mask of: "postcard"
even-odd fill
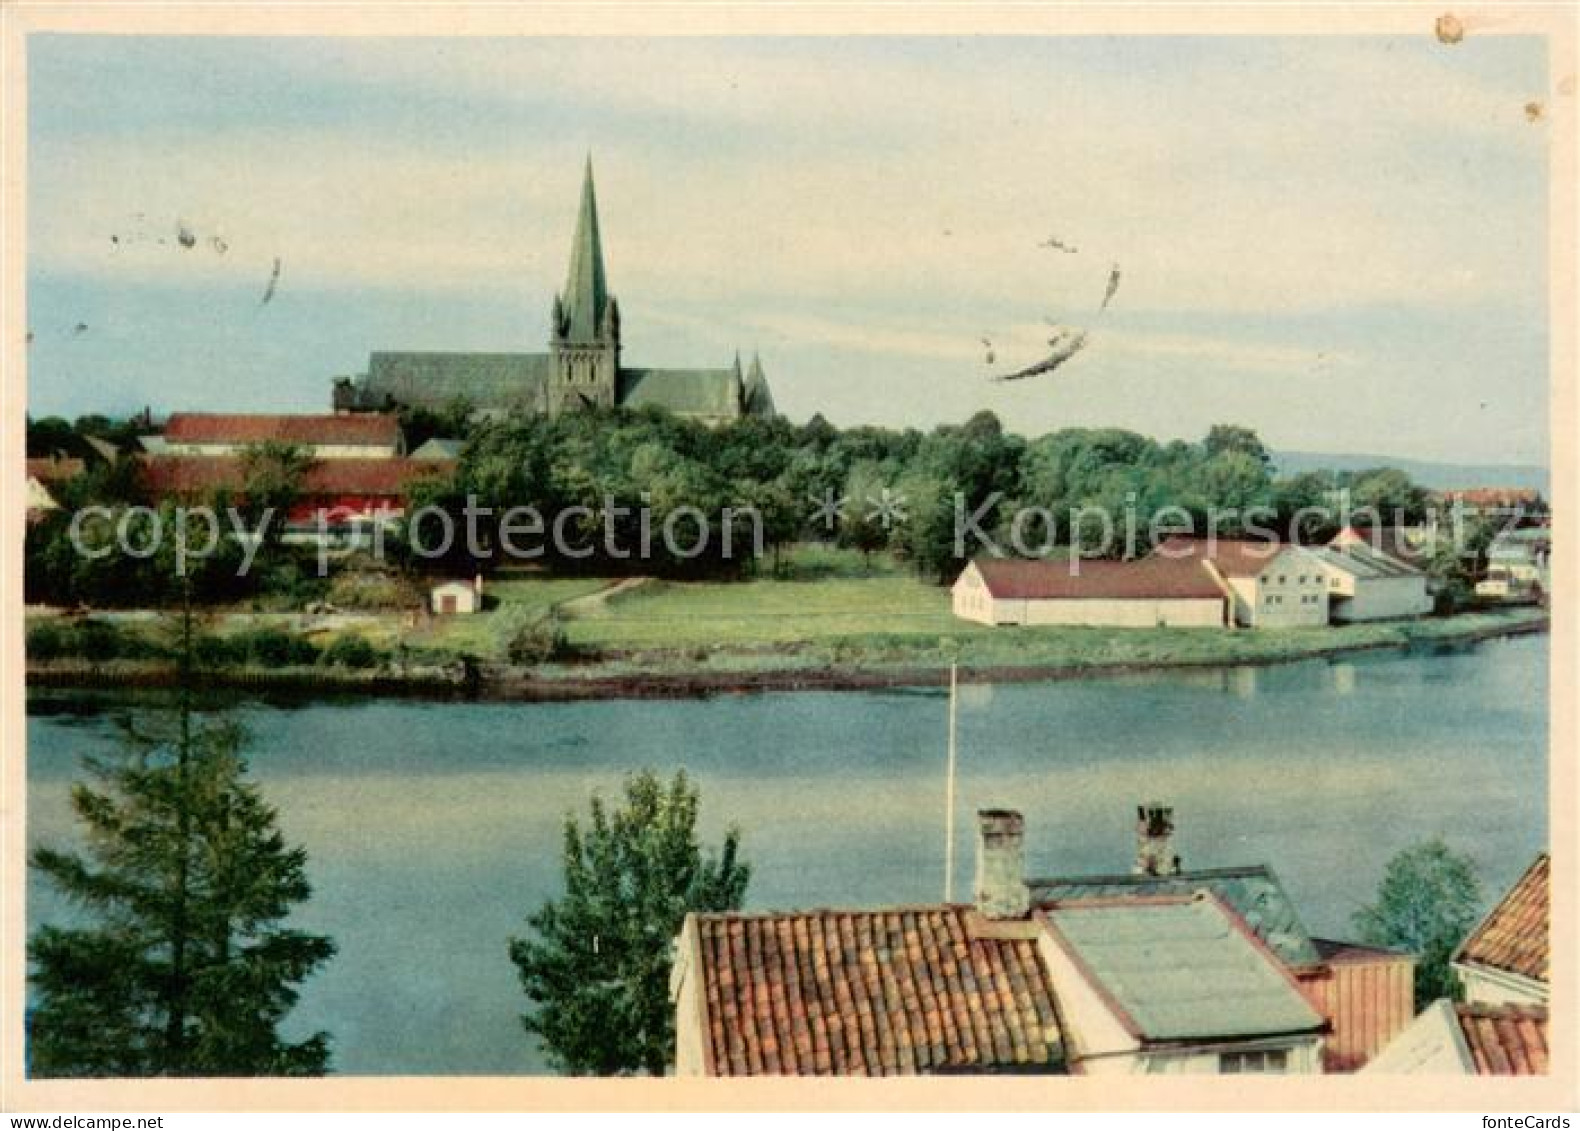
[[[6,536],[4,1107],[12,1111],[880,1108],[1565,1111],[1574,1107],[1575,46],[1573,10],[720,7],[125,7],[25,4],[6,9]]]

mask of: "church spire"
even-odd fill
[[[590,342],[599,338],[609,301],[600,238],[591,158],[589,153],[586,161],[580,207],[564,295],[565,337],[572,342]]]

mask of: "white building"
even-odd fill
[[[480,574],[472,582],[449,580],[434,585],[430,590],[430,610],[436,615],[464,615],[477,613],[481,610],[483,582]]]
[[[676,941],[670,988],[675,1010],[677,1076],[878,1076],[956,1073],[1068,1073],[1289,1074],[1320,1072],[1326,1020],[1304,995],[1294,973],[1233,907],[1209,890],[1038,901],[1024,876],[1023,822],[1019,812],[980,811],[973,902],[836,910],[689,914]]]
[[[1320,1074],[1322,1035],[1327,1023],[1305,997],[1297,980],[1256,937],[1240,916],[1206,890],[1189,895],[1129,900],[1078,900],[1057,903],[1036,914],[1044,929],[1038,940],[1067,1028],[1081,1038],[1065,1052],[1072,1069],[1087,1074]]]
[[[1550,857],[1543,852],[1457,950],[1452,963],[1469,1003],[1547,1005],[1549,998],[1549,955]]]
[[[296,415],[176,413],[169,416],[157,455],[234,456],[251,447],[268,442],[301,448],[318,460],[345,459],[394,459],[404,454],[404,442],[397,417],[383,414],[338,415]]]
[[[968,564],[952,587],[952,610],[957,617],[989,625],[1049,625],[1151,628],[1162,627],[1224,627],[1227,591],[1200,562],[1152,557],[1130,562],[1074,558],[1027,560],[982,557]]]
[[[1341,547],[1330,546],[1312,551],[1327,578],[1330,616],[1336,622],[1358,622],[1419,616],[1431,611],[1433,606],[1425,573],[1411,565],[1358,543],[1352,543]]]
[[[1262,628],[1322,627],[1329,623],[1329,584],[1321,563],[1309,549],[1287,543],[1241,539],[1176,537],[1168,539],[1155,552],[1153,557],[1203,561],[1231,594],[1233,621],[1240,626]]]
[[[1546,1008],[1541,1006],[1491,1005],[1452,1002],[1442,998],[1428,1005],[1405,1030],[1396,1036],[1361,1072],[1365,1074],[1388,1075],[1414,1074],[1443,1076],[1494,1075],[1526,1076],[1545,1074],[1549,1068]]]

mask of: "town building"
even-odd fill
[[[85,474],[84,460],[57,456],[45,458],[30,458],[26,460],[25,506],[29,521],[36,521],[51,511],[60,509],[61,504],[57,496],[60,485]]]
[[[1225,623],[1226,591],[1199,562],[1152,557],[1131,561],[1072,558],[1029,560],[981,557],[967,564],[952,588],[952,610],[957,617],[989,625],[1072,625],[1134,627],[1222,627]]]
[[[1203,561],[1229,590],[1233,623],[1246,627],[1277,628],[1324,626],[1329,623],[1329,582],[1321,564],[1311,550],[1291,543],[1214,537],[1200,538],[1178,536],[1169,538],[1154,552],[1154,556]]]
[[[409,453],[409,458],[416,460],[458,460],[465,445],[463,440],[434,437],[425,441]]]
[[[1367,1072],[1496,1075],[1538,1075],[1549,1071],[1548,1026],[1550,928],[1550,856],[1542,852],[1456,951],[1452,962],[1466,999],[1458,1004],[1444,999],[1432,1003],[1367,1066]]]
[[[1417,569],[1424,570],[1436,545],[1438,532],[1435,524],[1416,526],[1391,525],[1387,526],[1345,525],[1328,543],[1329,548],[1344,549],[1358,545]]]
[[[1549,588],[1550,574],[1551,530],[1545,527],[1536,526],[1502,530],[1495,536],[1486,551],[1486,572],[1475,588],[1477,596],[1489,599],[1508,601],[1531,601],[1539,599]]]
[[[1543,852],[1464,942],[1454,956],[1454,968],[1461,981],[1467,1002],[1488,1004],[1503,1003],[1545,1005],[1549,997],[1549,919],[1550,857]]]
[[[405,454],[399,421],[394,415],[370,414],[356,416],[175,413],[167,419],[156,455],[230,457],[263,444],[287,445],[300,449],[318,460],[355,459],[393,459]]]
[[[676,1013],[678,1075],[884,1075],[938,1073],[1307,1073],[1351,1070],[1400,1031],[1413,1015],[1411,958],[1367,948],[1323,952],[1306,933],[1276,878],[1265,868],[1185,873],[1172,849],[1172,814],[1161,806],[1140,809],[1136,874],[1047,880],[1025,879],[1023,821],[1013,810],[979,812],[973,902],[879,909],[688,914],[677,941],[671,986]],[[1334,979],[1364,967],[1378,976],[1349,982],[1337,993]],[[1335,1059],[1327,1046],[1337,1041],[1345,1051]]]
[[[1325,574],[1329,587],[1329,610],[1332,621],[1349,623],[1420,616],[1433,610],[1433,600],[1428,590],[1426,574],[1414,566],[1375,550],[1362,542],[1311,549]]]
[[[1548,507],[1539,489],[1525,487],[1498,487],[1454,488],[1437,492],[1433,497],[1433,504],[1440,512],[1455,513],[1467,518],[1490,519],[1507,519],[1547,513]]]
[[[608,287],[590,158],[585,169],[580,207],[565,286],[553,299],[547,353],[373,352],[365,375],[335,380],[332,400],[336,413],[378,412],[404,407],[444,411],[462,405],[481,415],[502,415],[513,411],[552,415],[593,407],[661,408],[676,415],[715,424],[750,416],[772,417],[776,408],[759,358],[755,357],[744,373],[738,356],[729,367],[670,369],[628,366],[622,356],[622,320],[618,303]]]
[[[1430,1004],[1387,1048],[1362,1070],[1368,1074],[1493,1075],[1544,1075],[1549,1069],[1546,1007],[1472,1004],[1440,999]]]
[[[297,498],[284,517],[285,529],[293,540],[358,545],[367,543],[375,529],[395,523],[405,516],[411,492],[420,481],[444,479],[454,472],[454,463],[385,458],[365,459],[338,458],[313,461],[303,471]],[[143,459],[141,473],[145,487],[156,498],[206,504],[218,499],[241,500],[246,496],[247,472],[243,459],[230,456],[166,456]]]
[[[437,615],[464,615],[475,614],[481,610],[483,586],[482,578],[480,574],[471,581],[448,580],[437,583],[430,588],[429,599],[430,611]]]

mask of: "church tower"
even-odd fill
[[[564,291],[555,297],[551,320],[549,410],[553,414],[585,407],[613,407],[617,400],[620,348],[619,312],[615,299],[608,294],[599,229],[591,160],[587,158],[579,213]]]

